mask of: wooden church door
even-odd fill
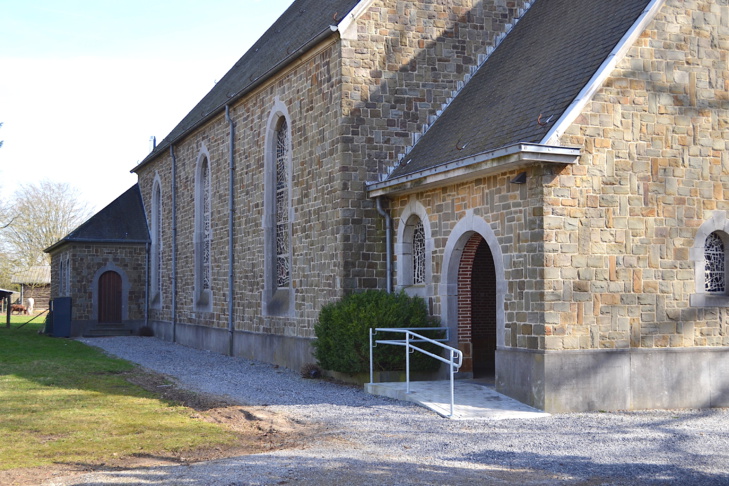
[[[120,323],[122,320],[122,280],[119,274],[113,271],[107,271],[100,276],[99,281],[99,290],[98,294],[99,298],[99,323]]]

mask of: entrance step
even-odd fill
[[[131,329],[122,324],[98,324],[88,329],[83,333],[83,337],[90,337],[88,338],[99,337],[124,336],[128,336],[134,333],[133,329]]]
[[[456,381],[454,385],[454,412],[453,417],[449,417],[450,411],[450,381],[419,381],[410,383],[410,394],[406,393],[406,382],[388,383],[372,383],[365,384],[365,391],[371,394],[412,402],[432,410],[442,416],[456,420],[492,420],[538,418],[549,417],[550,414],[529,406],[495,391],[492,386],[471,382]]]

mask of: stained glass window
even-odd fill
[[[288,175],[287,170],[288,144],[287,124],[284,118],[276,133],[276,196],[275,200],[276,234],[276,275],[278,288],[287,287],[290,281],[290,272],[289,251],[290,247],[288,225],[288,202],[289,198],[288,189]]]
[[[210,174],[208,162],[206,158],[201,169],[202,199],[202,274],[201,276],[202,290],[209,290],[211,285],[211,215]]]
[[[154,210],[153,219],[154,236],[153,245],[153,253],[154,259],[153,270],[154,274],[153,279],[155,292],[161,295],[161,280],[162,262],[161,239],[161,221],[162,217],[161,208],[161,191],[159,185],[156,185],[154,191],[153,212]]]
[[[413,230],[412,249],[413,273],[413,284],[423,284],[425,281],[425,235],[423,223],[419,218]]]
[[[724,245],[720,237],[716,233],[712,233],[707,238],[705,242],[704,252],[705,262],[705,290],[708,292],[726,292],[725,252]]]
[[[66,260],[65,267],[65,295],[70,297],[70,255],[67,255]]]
[[[64,262],[65,257],[62,257],[60,262],[59,269],[59,296],[66,296],[65,282],[66,284],[65,273],[65,260]]]

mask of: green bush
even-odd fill
[[[351,294],[336,302],[327,305],[322,308],[315,330],[314,355],[321,367],[328,370],[352,374],[369,371],[369,328],[439,327],[437,320],[429,316],[425,302],[420,297],[411,297],[403,292],[392,294],[376,290],[370,290],[365,292]],[[395,371],[405,369],[405,348],[401,346],[380,344],[374,348],[374,365],[376,370]],[[412,371],[436,371],[441,362],[416,351],[410,355],[410,365]],[[404,334],[400,333],[376,333],[376,339],[404,339]],[[421,343],[418,345],[439,356],[440,348],[429,343]],[[443,331],[428,331],[422,335],[431,338],[440,338]]]

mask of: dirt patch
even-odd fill
[[[191,408],[191,416],[222,425],[235,433],[238,438],[233,445],[222,447],[202,448],[181,452],[166,452],[154,455],[144,454],[120,457],[93,464],[63,464],[34,468],[22,468],[0,472],[0,485],[35,486],[49,479],[98,471],[108,471],[141,468],[163,465],[185,464],[291,448],[303,447],[307,439],[320,434],[319,427],[301,423],[281,414],[273,413],[264,407],[242,406],[224,397],[191,391],[181,387],[172,379],[164,375],[138,369],[124,374],[128,381],[153,393],[161,399]]]

